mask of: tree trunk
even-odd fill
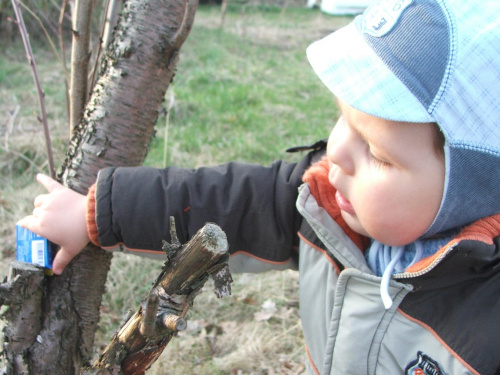
[[[167,88],[172,79],[180,48],[191,28],[197,4],[197,0],[128,0],[102,64],[100,77],[87,104],[82,120],[74,133],[60,176],[63,183],[76,191],[85,194],[95,180],[99,170],[108,166],[137,166],[143,162],[153,135],[159,109]],[[36,335],[36,340],[24,343],[20,366],[13,365],[4,372],[10,374],[44,374],[59,375],[78,374],[82,366],[90,363],[95,333],[99,319],[99,309],[112,255],[90,245],[70,264],[61,276],[49,277],[41,287],[41,327]],[[8,320],[7,327],[18,323]],[[4,351],[9,350],[9,343],[5,342]]]

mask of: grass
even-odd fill
[[[160,167],[165,163],[190,168],[236,160],[267,164],[276,159],[298,160],[302,155],[288,155],[284,152],[288,147],[307,144],[328,136],[338,112],[331,95],[314,74],[305,57],[305,49],[309,43],[346,23],[349,19],[328,16],[310,9],[230,4],[223,25],[219,7],[200,7],[191,33],[183,47],[174,82],[166,96],[165,109],[172,103],[168,117],[168,139],[165,116],[160,117],[155,138],[145,164]],[[161,357],[147,374],[304,374],[303,341],[298,313],[298,275],[294,271],[236,275],[231,297],[218,300],[207,285],[188,315],[188,329],[171,342]],[[18,219],[31,212],[33,198],[44,191],[33,182],[35,173],[47,169],[40,125],[37,120],[38,104],[29,68],[22,46],[7,43],[0,57],[0,234],[2,240],[0,269],[5,276],[14,252],[14,226]],[[109,340],[118,327],[127,311],[136,309],[140,300],[144,297],[161,266],[158,262],[128,255],[116,254],[108,277],[107,292],[103,298],[101,326],[97,333],[95,350],[99,351]],[[62,73],[53,56],[43,48],[33,47],[46,98],[57,163],[62,162],[68,136]]]

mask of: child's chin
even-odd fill
[[[348,227],[356,233],[366,237],[372,237],[364,228],[359,221],[356,216],[351,214],[344,211],[341,211],[341,215]]]

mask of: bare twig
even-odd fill
[[[30,64],[37,91],[41,113],[41,121],[43,125],[45,139],[49,166],[49,173],[52,178],[56,178],[50,133],[48,125],[44,98],[45,94],[41,87],[34,58],[29,40],[29,36],[26,29],[18,0],[12,0],[12,2],[17,21],[25,48],[27,54],[27,58]]]
[[[61,62],[64,74],[65,79],[64,80],[65,85],[66,111],[68,118],[69,123],[70,110],[69,99],[69,73],[67,68],[66,59],[66,52],[64,40],[63,29],[63,24],[65,16],[66,8],[68,4],[68,0],[63,0],[60,12],[58,24],[58,29],[59,45],[61,53]]]
[[[9,151],[9,147],[8,142],[9,136],[12,132],[17,114],[19,113],[20,107],[21,106],[17,105],[16,106],[13,112],[8,111],[9,119],[6,128],[5,137],[5,141],[4,139],[5,144],[5,148],[7,152]]]
[[[103,51],[103,37],[106,21],[107,16],[105,16],[102,24],[100,30],[99,41],[95,47],[91,54],[95,56],[92,69],[90,70],[88,88],[89,86],[89,92],[91,92],[95,84],[97,78],[98,68],[101,58]],[[104,10],[105,14],[107,15],[109,8],[110,4],[110,0],[106,0]]]
[[[118,16],[121,5],[121,0],[108,0],[108,6],[106,12],[105,23],[103,28],[102,41],[102,49],[106,49],[109,44],[110,43],[113,31],[117,23]]]
[[[18,0],[20,5],[37,21],[44,33],[49,43],[54,54],[59,61],[62,62],[62,58],[50,36],[50,35],[42,21],[31,9],[27,6],[22,1]]]
[[[167,165],[168,142],[168,136],[170,124],[170,113],[174,105],[175,101],[175,96],[172,90],[171,92],[170,90],[168,98],[168,103],[165,117],[166,117],[165,121],[164,142],[163,164],[164,169]]]
[[[91,75],[90,83],[89,86],[91,90],[94,86],[98,75],[98,68],[100,63],[102,59],[102,55],[107,48],[111,41],[113,31],[117,23],[118,19],[119,12],[121,7],[121,0],[107,0],[105,8],[105,16],[101,27],[100,42],[97,47],[97,51],[95,54],[95,59],[94,64]]]
[[[93,2],[88,0],[76,0],[74,12],[72,15],[73,23],[72,27],[73,35],[71,62],[70,101],[70,132],[73,133],[73,131],[79,123],[83,115],[83,111],[88,97],[88,73],[90,57],[89,49],[90,39],[90,26]]]

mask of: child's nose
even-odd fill
[[[354,161],[352,155],[353,150],[349,142],[349,129],[345,125],[341,123],[342,119],[339,119],[328,140],[327,152],[327,156],[330,163],[334,164],[342,170],[344,174],[353,175],[355,170],[354,165]]]

